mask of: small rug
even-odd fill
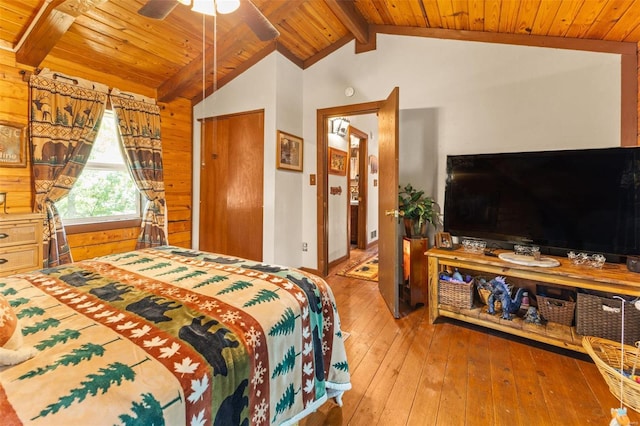
[[[343,271],[338,273],[338,275],[367,280],[372,281],[378,281],[378,257],[379,256],[375,255],[349,267]]]

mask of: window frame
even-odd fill
[[[144,212],[144,205],[145,197],[138,188],[128,168],[124,156],[125,154],[119,146],[122,158],[122,163],[105,163],[97,161],[87,161],[83,170],[83,174],[85,170],[110,171],[125,172],[129,174],[136,188],[138,195],[136,205],[136,213],[117,215],[74,218],[62,218],[65,228],[66,234],[73,234],[87,232],[126,228],[135,227],[139,227],[142,221],[142,216]],[[111,109],[106,109],[104,115],[111,115],[114,121],[117,120],[115,112]],[[117,126],[117,122],[113,123]]]

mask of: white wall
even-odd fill
[[[328,262],[331,262],[342,257],[346,256],[348,248],[347,221],[347,214],[349,195],[349,184],[348,175],[328,174],[328,219],[327,223],[328,227]],[[348,154],[349,150],[349,143],[346,137],[328,133],[328,146],[334,148],[344,151]],[[341,192],[332,194],[331,188],[340,188]]]
[[[274,223],[274,233],[271,241],[265,241],[265,246],[269,245],[271,257],[264,256],[264,260],[272,263],[295,266],[301,266],[302,244],[302,217],[305,211],[300,195],[303,185],[309,182],[309,174],[316,172],[305,167],[302,172],[275,169],[276,144],[265,146],[265,174],[268,170],[275,174],[276,184],[273,200],[275,204],[269,205],[265,202],[265,217],[269,214],[269,220]],[[296,136],[303,137],[302,120],[302,72],[298,67],[280,55],[274,55],[277,57],[276,70],[277,83],[276,87],[277,99],[277,129]],[[303,161],[308,152],[306,145],[303,150]],[[265,194],[275,189],[269,188],[265,183]]]
[[[199,234],[200,148],[201,128],[197,119],[255,110],[264,109],[264,198],[263,221],[263,259],[266,262],[301,266],[300,252],[301,232],[301,201],[299,196],[302,183],[302,173],[280,170],[276,170],[276,131],[281,130],[297,136],[302,136],[302,94],[301,90],[302,70],[280,55],[270,55],[237,78],[231,83],[221,88],[194,107],[193,192],[193,248],[199,248]],[[247,244],[251,243],[250,236],[247,236]],[[304,171],[308,179],[309,169]]]
[[[286,235],[276,236],[275,194],[278,190],[273,162],[265,157],[265,261],[275,260],[277,247],[279,263],[317,268],[316,187],[309,185],[309,174],[316,173],[316,113],[318,109],[385,99],[396,85],[400,88],[401,126],[400,130],[401,156],[410,142],[403,138],[404,115],[410,110],[427,110],[427,119],[435,128],[425,137],[425,143],[436,145],[424,149],[437,153],[437,165],[433,171],[438,202],[444,199],[444,175],[446,154],[616,146],[620,145],[620,55],[543,48],[389,35],[377,35],[377,50],[355,55],[353,41],[304,71],[289,70],[282,65],[283,57],[278,53],[273,53],[207,99],[206,108],[210,115],[265,108],[265,154],[274,150],[276,123],[289,123],[301,130],[304,141],[304,172],[292,178],[288,174],[284,185],[287,190],[277,194],[277,207],[285,205],[298,210],[300,231],[292,230]],[[291,91],[302,93],[301,108],[278,108],[282,95],[294,104],[298,101]],[[285,83],[279,72],[301,74],[301,87],[294,87],[300,80],[294,79]],[[199,128],[194,128],[194,158],[197,163]],[[194,196],[199,190],[199,167],[194,167]],[[273,200],[273,222],[268,223],[267,200]],[[355,88],[356,94],[348,99],[343,92],[348,85]],[[288,239],[281,252],[278,244],[272,240],[282,238]],[[203,116],[199,104],[194,109],[195,118]],[[301,252],[300,242],[308,242],[309,251]],[[301,194],[288,191],[301,188]],[[194,231],[194,245],[198,243]]]
[[[356,55],[352,42],[304,71],[304,130],[306,139],[314,138],[316,109],[385,99],[395,86],[399,86],[401,116],[406,110],[427,109],[435,121],[435,135],[429,136],[429,151],[437,152],[437,165],[434,172],[437,193],[432,195],[443,205],[446,154],[615,146],[620,145],[620,55],[532,47],[387,35],[377,35],[377,50]],[[310,251],[303,256],[303,265],[311,267],[317,266],[316,240],[314,215],[303,219],[303,239],[309,241]],[[303,203],[309,210],[316,208],[315,189],[304,188]],[[400,137],[400,153],[404,152],[406,141],[401,118]],[[346,99],[343,92],[348,85],[356,88],[355,96]]]

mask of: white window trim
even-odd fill
[[[146,199],[142,193],[138,189],[138,200],[136,204],[136,213],[116,215],[106,216],[101,216],[78,218],[63,218],[64,226],[83,225],[105,223],[113,223],[136,220],[141,220],[145,205]],[[124,158],[122,163],[115,164],[113,163],[102,163],[98,161],[87,161],[83,170],[113,171],[124,172],[130,174],[128,167]],[[111,110],[106,110],[105,115],[110,115],[116,121],[115,113]],[[123,158],[126,154],[122,153]],[[135,180],[131,177],[134,182],[135,185]]]

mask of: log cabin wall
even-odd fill
[[[161,111],[165,185],[168,209],[169,244],[187,248],[191,248],[192,194],[192,110],[190,100],[180,98],[167,103],[159,103]],[[2,80],[0,87],[0,120],[21,124],[28,126],[28,83],[24,81],[21,71],[30,69],[21,67],[16,62],[14,53],[0,49],[0,73]],[[134,249],[139,231],[139,227],[99,230],[70,234],[68,238],[74,260],[81,260],[111,253],[123,252]],[[33,191],[31,171],[31,158],[27,155],[27,167],[19,168],[0,167],[0,191],[7,192],[7,213],[31,212],[33,204]],[[88,79],[127,91],[155,97],[155,89],[146,88],[125,82],[117,77],[97,73],[76,64],[45,64],[55,71]]]

